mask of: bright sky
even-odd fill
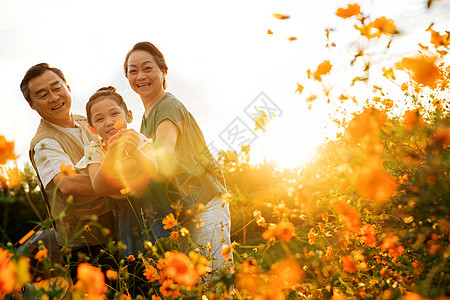
[[[333,59],[325,48],[324,28],[337,28],[332,35],[343,44],[350,42],[354,36],[347,34],[352,31],[350,23],[335,16],[336,9],[347,5],[348,1],[334,0],[310,1],[287,0],[283,1],[243,1],[231,0],[226,2],[173,0],[167,1],[134,0],[130,1],[98,0],[94,1],[84,0],[0,0],[0,117],[1,121],[0,134],[15,142],[20,165],[27,161],[28,146],[41,118],[28,105],[21,95],[19,84],[27,69],[36,63],[47,62],[63,71],[72,89],[73,112],[85,115],[85,103],[93,92],[103,86],[114,85],[127,102],[135,117],[131,127],[138,131],[143,110],[141,100],[131,89],[121,70],[126,52],[138,41],[151,41],[164,53],[169,67],[168,89],[184,103],[198,121],[207,141],[219,150],[229,148],[220,136],[237,118],[249,127],[254,128],[254,122],[245,113],[245,109],[262,91],[281,110],[264,135],[257,131],[257,138],[252,144],[252,154],[256,157],[277,160],[285,164],[300,162],[323,139],[322,130],[327,121],[329,107],[318,104],[308,111],[305,100],[308,95],[295,93],[297,81],[306,86],[306,69],[314,69],[325,59]],[[394,19],[401,34],[392,46],[400,55],[410,49],[406,46],[429,40],[424,30],[434,21],[438,30],[449,30],[450,1],[437,2],[427,11],[425,0],[358,1],[363,12],[374,18],[384,16]],[[292,17],[284,22],[273,18],[272,13],[288,14]],[[291,42],[286,39],[295,35],[298,40]],[[267,35],[268,28],[275,34]]]

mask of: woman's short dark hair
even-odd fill
[[[47,71],[51,71],[57,75],[58,77],[62,79],[65,84],[67,84],[67,82],[63,73],[60,69],[52,67],[47,63],[39,63],[29,68],[26,73],[20,85],[20,88],[24,97],[28,102],[32,101],[30,96],[29,89],[29,82],[33,79],[39,76],[40,76]]]
[[[165,60],[164,56],[158,48],[151,43],[149,42],[140,42],[136,44],[135,44],[133,48],[128,52],[125,59],[123,68],[124,70],[125,75],[127,78],[128,65],[128,61],[130,56],[134,51],[139,50],[145,51],[152,55],[155,60],[156,63],[162,72],[166,75],[167,75],[168,68],[166,63]],[[165,90],[167,85],[166,83],[166,79],[164,76],[163,83],[163,87]]]
[[[86,104],[86,115],[89,125],[94,126],[91,124],[93,124],[91,120],[92,115],[91,114],[91,109],[92,105],[102,100],[104,99],[102,98],[108,97],[112,99],[127,113],[128,109],[126,104],[123,98],[120,94],[117,93],[115,88],[111,86],[107,86],[109,87],[103,87],[99,89],[91,96]]]

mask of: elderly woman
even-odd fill
[[[202,132],[194,118],[182,103],[173,95],[165,91],[166,87],[166,77],[168,69],[163,54],[152,44],[148,42],[139,42],[131,49],[126,56],[124,64],[124,71],[131,87],[140,97],[145,109],[140,131],[153,141],[161,177],[159,181],[163,186],[173,207],[181,207],[179,218],[181,225],[189,230],[189,237],[180,237],[179,244],[182,251],[187,254],[191,249],[200,248],[205,256],[210,259],[213,270],[225,265],[231,266],[223,258],[221,252],[223,245],[230,245],[230,219],[228,203],[224,203],[222,196],[227,193],[223,175],[217,162],[213,157],[207,147]]]

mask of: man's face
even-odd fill
[[[73,123],[71,116],[71,106],[72,102],[70,94],[70,87],[64,83],[65,82],[53,72],[48,70],[41,75],[30,80],[29,85],[29,89],[31,101],[30,106],[39,113],[42,118],[56,125],[64,127],[71,127]]]

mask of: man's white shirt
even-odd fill
[[[74,165],[67,154],[63,150],[59,143],[50,138],[46,138],[37,143],[34,148],[34,159],[38,172],[40,178],[45,188],[52,181],[55,176],[61,172],[60,167],[61,163],[74,167]],[[84,131],[80,125],[75,122],[76,128],[68,128],[59,126],[54,124],[50,124],[79,143],[83,149],[90,143]]]

